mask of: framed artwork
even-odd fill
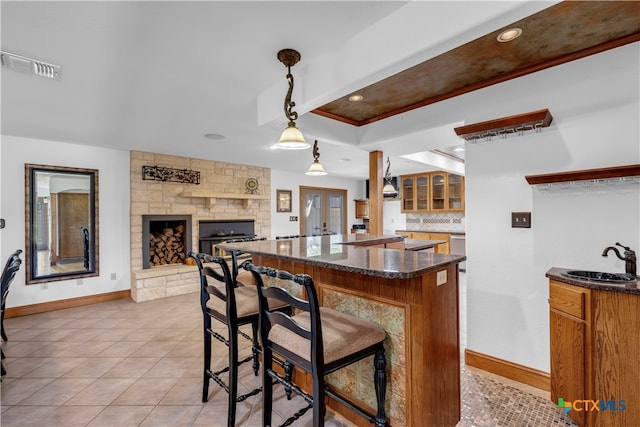
[[[292,194],[291,190],[286,190],[276,189],[277,208],[277,212],[292,212]]]

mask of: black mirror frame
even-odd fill
[[[99,276],[99,255],[98,226],[99,222],[98,195],[98,170],[68,167],[31,164],[25,164],[25,260],[26,284],[34,284]],[[89,237],[88,257],[89,267],[84,271],[33,276],[37,270],[37,257],[34,257],[36,241],[34,237],[35,221],[33,203],[35,176],[36,172],[54,172],[88,176],[90,181],[90,205],[89,210],[91,215],[88,233]]]

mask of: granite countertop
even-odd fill
[[[341,235],[320,236],[288,239],[255,241],[235,243],[223,243],[216,246],[227,251],[239,250],[258,255],[273,256],[286,260],[290,260],[332,269],[385,278],[400,279],[419,277],[430,271],[441,269],[451,264],[456,264],[465,260],[466,256],[440,254],[394,249],[372,248],[352,244],[356,242],[375,244],[394,241],[398,241],[398,236],[359,234],[345,234]]]
[[[448,243],[444,240],[431,240],[409,239],[405,239],[405,250],[419,251],[425,249],[432,248],[439,244]]]
[[[577,269],[573,269],[554,267],[547,271],[546,276],[547,277],[556,281],[591,289],[600,290],[606,290],[610,291],[634,294],[640,295],[640,279],[633,282],[621,284],[578,279],[566,276],[562,273]]]

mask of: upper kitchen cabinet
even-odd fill
[[[402,213],[453,212],[464,212],[464,178],[461,176],[441,171],[426,173],[401,176],[400,178],[402,194]]]
[[[369,200],[367,199],[356,199],[355,202],[355,217],[361,219],[369,219]]]
[[[402,204],[401,212],[428,212],[429,208],[429,196],[430,190],[429,185],[430,181],[430,177],[428,173],[424,174],[401,176],[400,181],[402,184],[401,190]]]

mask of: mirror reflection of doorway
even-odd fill
[[[300,187],[300,214],[301,218],[300,227],[300,233],[306,235],[319,235],[324,233],[345,234],[347,225],[347,216],[346,203],[347,191],[342,189],[317,188],[313,187]]]

